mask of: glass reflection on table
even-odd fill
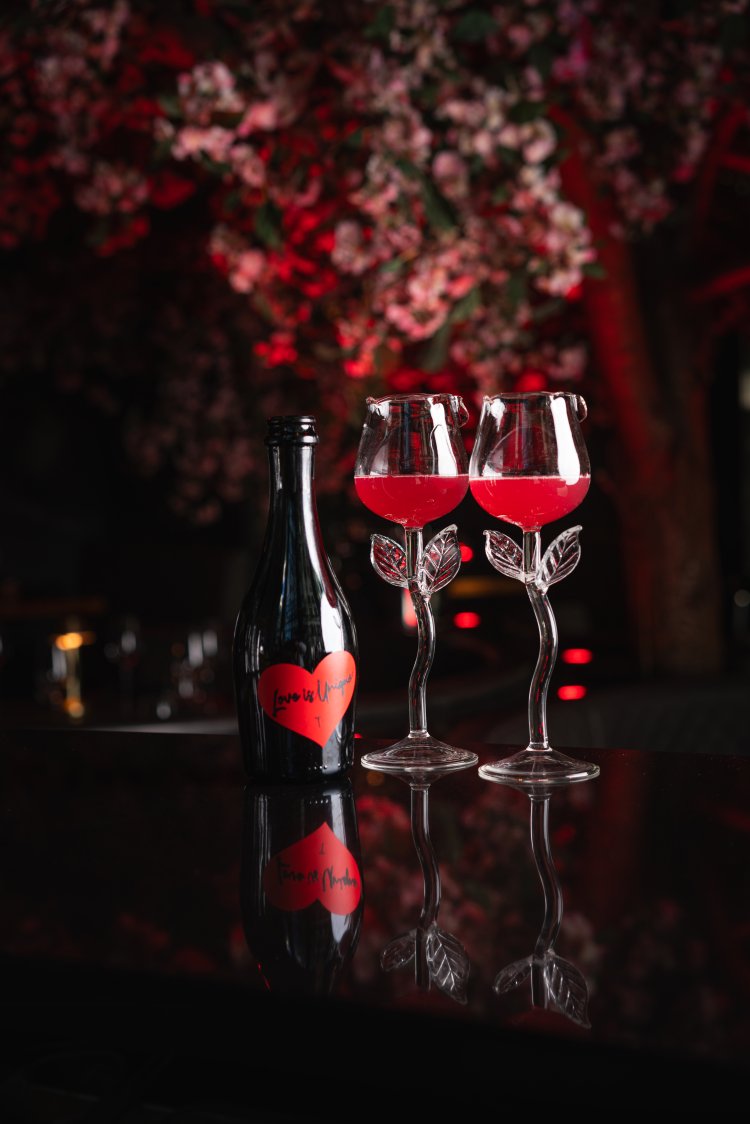
[[[438,779],[467,768],[474,763],[475,755],[467,753],[462,761],[445,761],[442,767],[433,762],[421,771],[408,764],[400,773],[394,767],[393,761],[380,761],[378,755],[367,755],[361,762],[371,771],[396,776],[409,785],[411,797],[410,806],[411,833],[422,873],[423,899],[419,918],[415,927],[390,941],[381,954],[381,966],[386,973],[413,964],[417,988],[428,992],[432,986],[463,1005],[467,1002],[467,985],[470,972],[470,962],[465,949],[455,936],[438,925],[442,888],[439,866],[429,829],[429,798],[431,785]]]
[[[532,954],[506,965],[495,977],[493,989],[498,996],[504,995],[530,980],[532,1007],[559,1012],[581,1028],[590,1028],[588,1009],[589,988],[585,977],[575,965],[558,954],[554,946],[560,931],[564,908],[561,882],[552,856],[549,828],[549,810],[553,792],[560,790],[544,785],[516,785],[494,780],[525,793],[530,803],[529,827],[531,850],[542,889],[544,910],[542,923]]]

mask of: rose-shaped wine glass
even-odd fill
[[[367,412],[355,465],[355,488],[360,499],[371,511],[404,527],[405,547],[380,534],[372,535],[371,560],[376,572],[388,583],[409,590],[417,619],[418,649],[409,684],[409,735],[385,750],[366,754],[361,761],[366,767],[396,773],[415,779],[437,776],[478,762],[474,753],[446,745],[428,734],[426,714],[426,683],[434,657],[435,627],[429,598],[454,578],[460,567],[460,551],[455,524],[445,528],[423,548],[424,524],[445,515],[459,504],[468,490],[467,457],[459,429],[469,417],[461,398],[448,393],[404,395],[367,400]]]
[[[529,745],[519,753],[479,769],[485,779],[526,784],[558,785],[587,780],[599,774],[598,766],[572,759],[549,746],[546,711],[548,689],[557,654],[557,627],[547,595],[548,588],[573,571],[580,558],[579,525],[562,532],[541,556],[541,527],[573,510],[584,499],[590,483],[590,465],[580,425],[587,412],[582,396],[560,392],[534,392],[485,397],[470,466],[470,488],[475,499],[490,514],[523,529],[522,549],[509,536],[494,530],[485,532],[487,557],[496,570],[525,584],[539,628],[540,650],[528,696]]]

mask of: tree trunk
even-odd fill
[[[623,532],[622,546],[636,646],[642,672],[678,675],[717,673],[724,663],[720,605],[720,573],[717,548],[706,383],[696,368],[697,348],[691,348],[691,325],[676,278],[667,274],[647,288],[654,291],[652,322],[647,326],[644,314],[644,296],[637,285],[631,245],[612,233],[616,219],[611,202],[600,191],[586,164],[584,141],[580,131],[566,123],[573,150],[563,167],[563,184],[570,200],[585,210],[606,278],[585,281],[584,298],[594,355],[604,390],[604,405],[610,409],[618,442],[610,472]]]

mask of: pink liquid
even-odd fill
[[[513,524],[525,530],[538,530],[542,525],[553,521],[567,514],[580,504],[589,488],[590,476],[581,476],[575,483],[568,483],[560,476],[529,476],[489,477],[471,480],[470,485],[472,494],[481,507],[497,518]]]
[[[355,476],[355,488],[360,501],[372,511],[386,519],[411,528],[422,527],[427,523],[444,515],[455,508],[462,500],[468,490],[468,474],[453,476],[425,475]]]

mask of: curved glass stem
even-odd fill
[[[524,579],[527,591],[537,622],[540,641],[539,653],[533,675],[528,699],[529,749],[545,751],[549,748],[547,728],[547,695],[558,652],[558,635],[556,622],[547,594],[539,590],[533,580],[539,567],[541,548],[539,531],[524,531],[523,536],[523,553]]]
[[[544,918],[535,946],[533,959],[538,963],[540,970],[537,979],[532,971],[532,998],[536,987],[539,991],[538,997],[544,997],[546,990],[543,981],[543,968],[545,958],[552,950],[559,931],[563,914],[563,897],[561,884],[552,858],[549,834],[549,814],[550,794],[543,795],[530,794],[530,828],[532,852],[543,891],[544,901]]]
[[[411,788],[411,821],[412,835],[423,876],[424,896],[422,909],[416,931],[415,979],[418,986],[425,989],[429,988],[430,978],[427,939],[430,928],[436,923],[441,897],[441,884],[438,864],[429,831],[428,798],[429,786],[414,784]]]
[[[408,692],[409,734],[384,750],[378,750],[362,755],[362,764],[366,767],[399,775],[410,782],[419,783],[429,777],[431,781],[444,774],[476,764],[479,759],[474,752],[448,745],[430,735],[427,728],[426,701],[426,687],[435,652],[435,623],[430,603],[432,587],[442,588],[459,571],[460,555],[455,526],[449,526],[427,545],[427,560],[423,547],[423,528],[405,528],[405,550],[392,540],[374,535],[371,559],[375,570],[387,581],[409,591],[417,623],[417,655],[410,675]]]
[[[433,661],[435,648],[435,628],[429,594],[425,595],[420,589],[418,569],[423,547],[423,528],[405,528],[405,534],[408,587],[417,620],[417,653],[409,681],[409,713],[410,737],[427,735],[426,704],[426,684]]]
[[[493,989],[499,995],[509,993],[529,978],[531,986],[531,1000],[534,1007],[559,1012],[578,1025],[589,1028],[588,1007],[588,983],[578,968],[555,952],[554,945],[560,931],[563,914],[563,894],[561,882],[552,857],[549,830],[549,810],[551,795],[558,780],[554,775],[551,785],[536,783],[527,789],[530,800],[530,834],[532,854],[543,892],[544,904],[543,920],[532,954],[508,965],[495,978]],[[490,775],[490,779],[498,779],[498,775]]]
[[[420,927],[427,928],[436,922],[441,899],[441,880],[436,856],[429,831],[428,798],[430,786],[415,784],[411,786],[411,821],[412,835],[422,871],[424,886],[424,900],[419,922]]]

